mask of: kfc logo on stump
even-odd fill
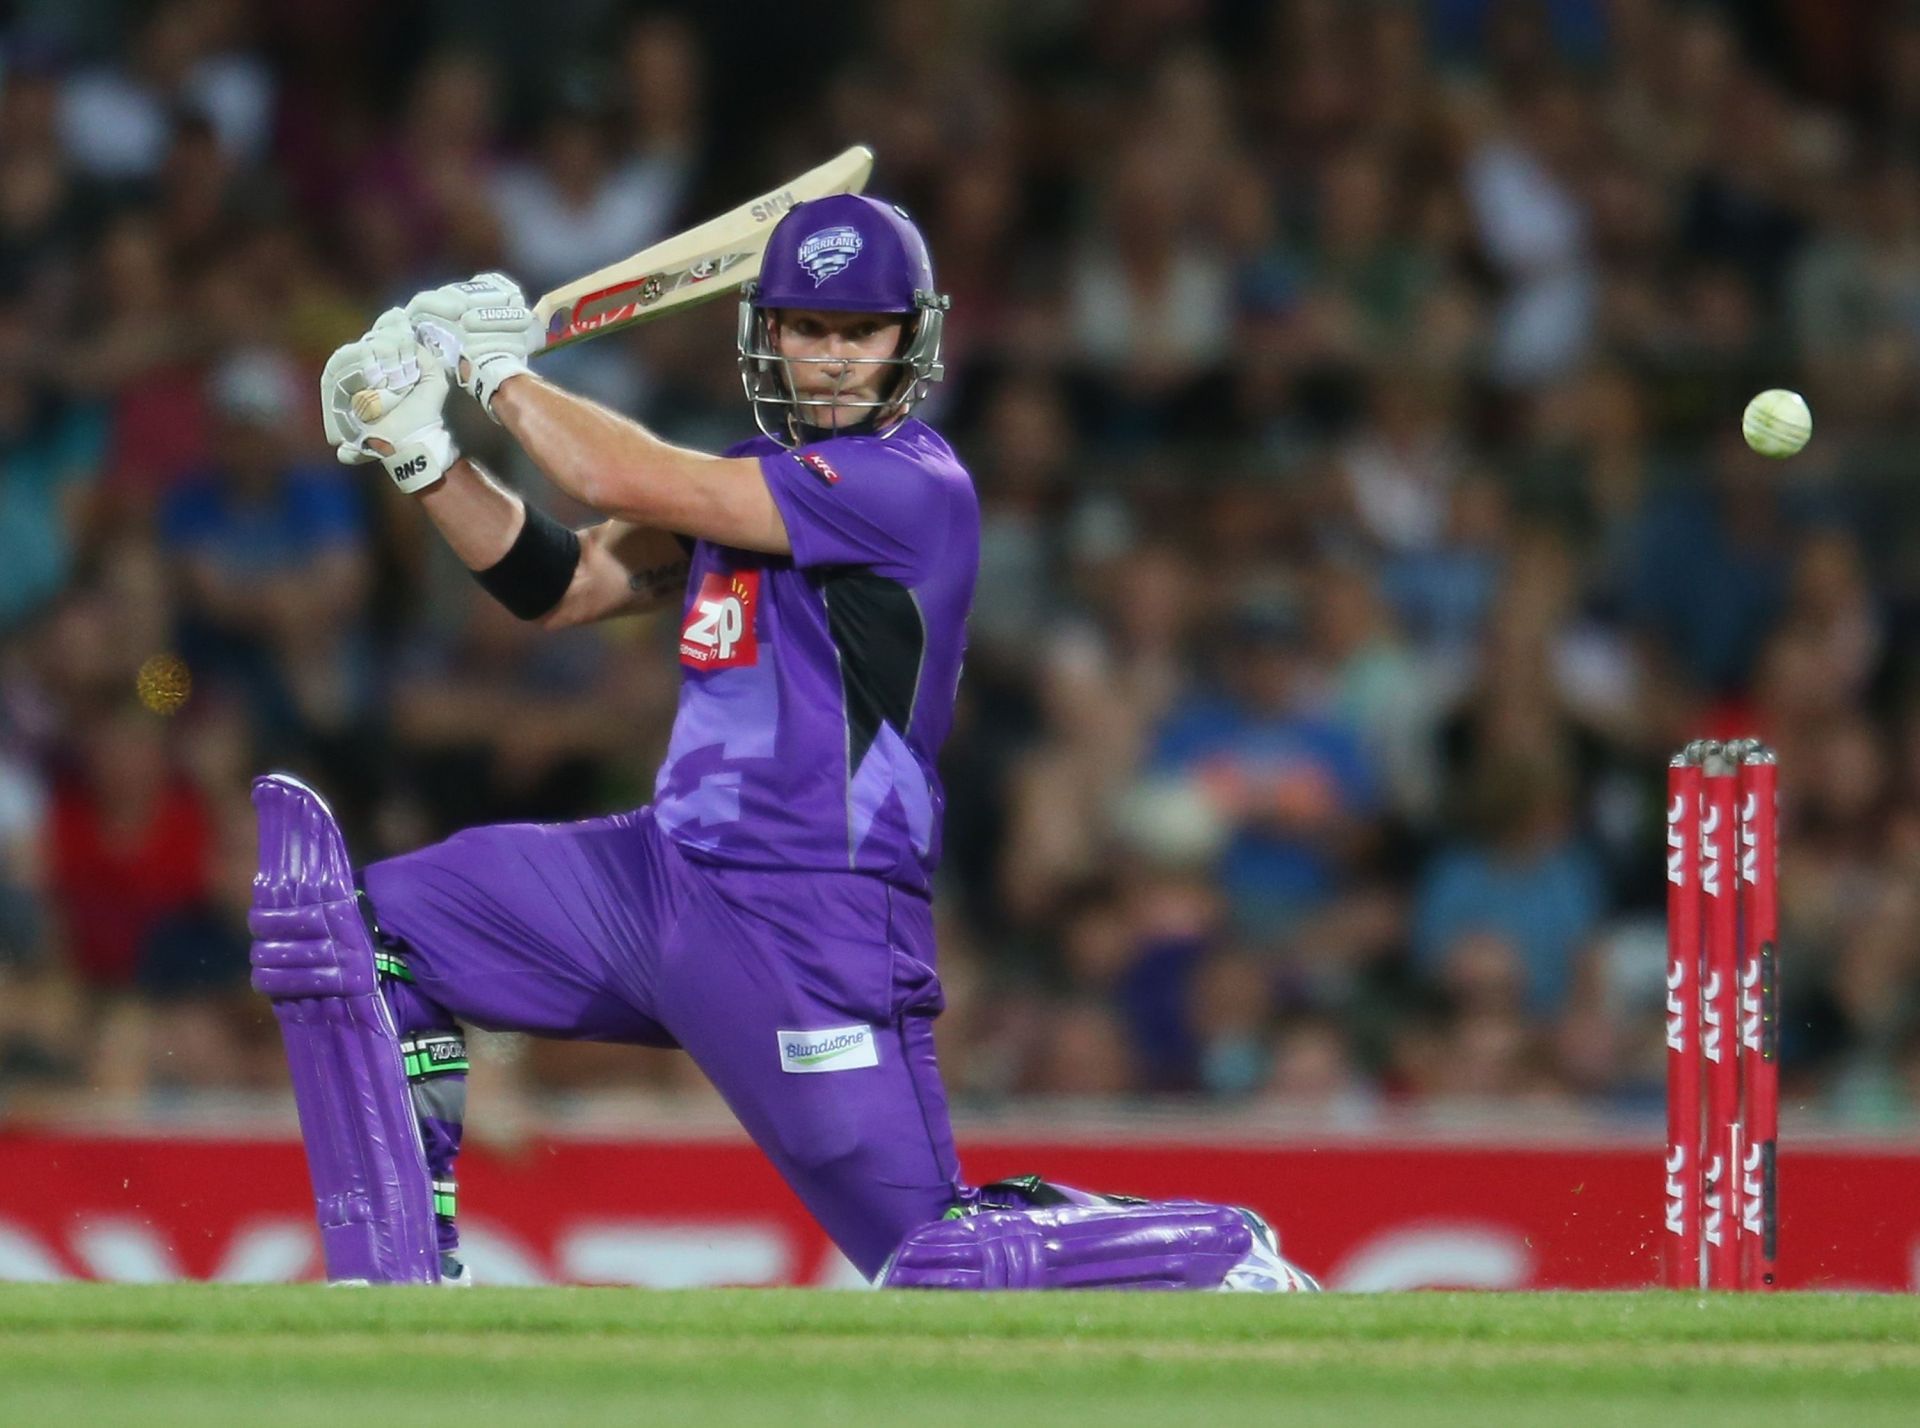
[[[709,571],[703,579],[684,618],[680,642],[680,662],[690,668],[704,671],[757,664],[755,625],[760,575],[759,570],[737,572]]]

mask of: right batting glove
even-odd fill
[[[527,357],[544,345],[544,332],[517,285],[498,273],[487,273],[465,282],[417,294],[405,309],[423,343],[434,351],[457,383],[478,400],[491,418],[493,395],[506,380],[527,371]]]

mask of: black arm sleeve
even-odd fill
[[[580,559],[581,546],[578,534],[527,503],[522,528],[508,552],[496,564],[474,573],[479,585],[522,621],[539,619],[557,607],[566,594]]]

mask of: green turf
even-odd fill
[[[77,1428],[85,1424],[385,1428],[511,1424],[775,1425],[779,1428],[939,1428],[1287,1424],[1376,1425],[1617,1424],[1648,1428],[1725,1424],[1885,1425],[1920,1422],[1920,1301],[1903,1297],[1627,1295],[1170,1296],[1088,1295],[952,1296],[775,1291],[481,1290],[472,1291],[0,1285],[0,1423]]]

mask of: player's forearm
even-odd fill
[[[509,380],[495,395],[493,411],[555,486],[596,511],[644,525],[670,529],[675,483],[699,468],[711,466],[721,458],[673,446],[636,422],[529,374]]]
[[[686,555],[670,536],[609,521],[578,532],[579,555],[564,594],[556,605],[535,616],[545,628],[561,628],[658,607],[677,599],[686,581]],[[449,468],[444,480],[418,494],[424,510],[463,563],[476,572],[495,570],[515,545],[529,519],[526,504],[470,459],[462,457]]]
[[[484,570],[498,563],[512,546],[527,516],[524,503],[468,458],[462,457],[447,470],[445,479],[417,494],[422,508],[461,561],[471,570]]]

